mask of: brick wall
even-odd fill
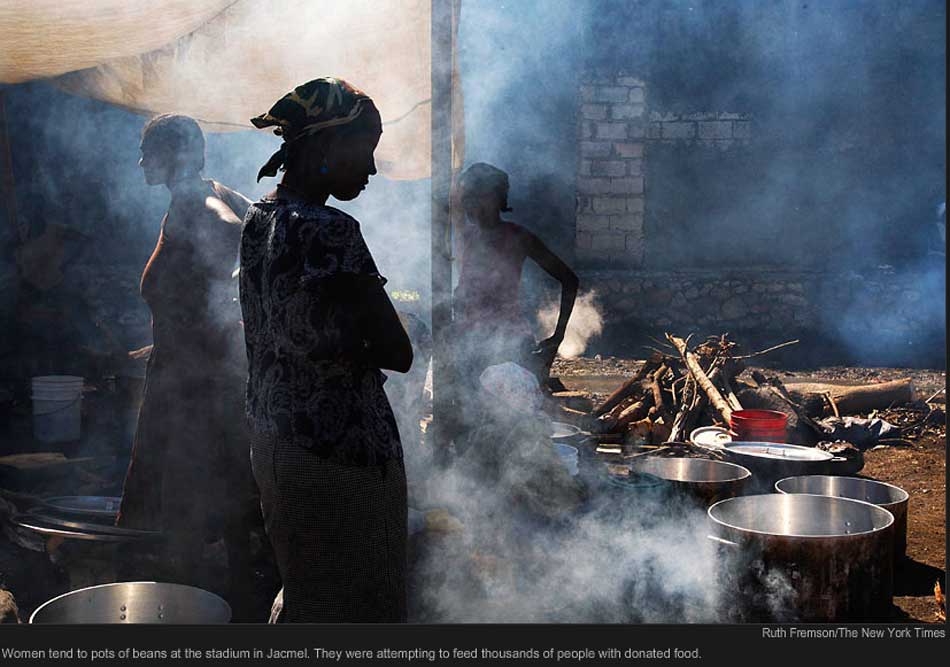
[[[643,80],[622,72],[608,75],[587,73],[580,88],[580,105],[578,113],[578,149],[575,254],[581,265],[632,268],[643,267],[646,248],[644,216],[649,196],[646,165],[650,144],[683,142],[726,149],[749,143],[752,136],[752,121],[747,114],[728,112],[669,113],[649,108],[648,87]]]
[[[582,80],[577,118],[577,172],[575,254],[584,290],[595,290],[605,315],[604,348],[608,354],[642,353],[650,337],[666,331],[712,335],[729,332],[739,340],[775,342],[801,336],[805,347],[827,345],[830,361],[872,363],[929,363],[943,353],[945,288],[940,271],[922,267],[901,274],[885,270],[844,273],[834,267],[822,272],[782,262],[774,248],[764,254],[777,259],[769,266],[748,266],[755,260],[745,256],[695,269],[699,262],[675,261],[666,240],[683,237],[698,239],[696,249],[702,254],[718,241],[715,230],[701,227],[689,234],[672,224],[704,223],[703,201],[692,201],[684,219],[668,220],[671,201],[681,205],[700,190],[677,193],[676,187],[695,187],[685,183],[650,183],[650,177],[673,179],[685,174],[679,166],[670,167],[669,156],[696,155],[707,159],[708,169],[720,164],[732,174],[749,168],[746,160],[755,138],[754,120],[742,110],[677,112],[652,107],[649,83],[625,73],[587,73]],[[721,173],[698,174],[702,184]]]
[[[647,125],[645,84],[641,80],[623,75],[606,78],[591,78],[580,88],[581,104],[578,117],[579,155],[577,183],[576,256],[583,263],[604,260],[612,266],[636,267],[642,265],[644,248],[644,199],[645,189],[643,163]]]

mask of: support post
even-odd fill
[[[452,92],[453,0],[432,0],[431,5],[431,310],[433,341],[433,437],[431,441],[436,463],[447,464],[449,448],[445,428],[448,407],[444,389],[449,355],[447,331],[452,319],[452,276],[450,206],[450,195],[452,178]]]

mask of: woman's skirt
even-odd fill
[[[270,622],[406,622],[407,516],[407,490],[403,461],[393,459],[379,466],[348,466],[317,457],[311,452],[275,436],[255,435],[252,439],[251,457],[254,475],[259,486],[266,531],[272,544],[283,584],[283,600]]]

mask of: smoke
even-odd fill
[[[447,508],[464,525],[464,532],[446,538],[426,554],[416,575],[420,583],[419,619],[428,622],[451,622],[692,623],[721,621],[728,612],[729,593],[720,586],[720,572],[729,567],[730,557],[707,538],[709,527],[704,510],[671,495],[598,495],[578,510],[545,522],[522,511],[509,494],[539,473],[527,465],[517,465],[492,483],[458,466],[430,481],[430,506]],[[550,481],[549,493],[554,494],[557,481]]]
[[[603,326],[603,312],[596,302],[597,296],[596,291],[589,291],[578,295],[565,334],[564,340],[558,350],[559,355],[566,358],[572,358],[580,356],[586,349],[589,340],[602,332]],[[538,324],[542,332],[551,332],[555,328],[560,310],[559,303],[551,303],[540,310],[537,315]]]

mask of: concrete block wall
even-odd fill
[[[752,121],[748,114],[722,111],[718,112],[673,113],[649,108],[648,85],[642,80],[623,72],[606,74],[588,72],[582,80],[577,121],[578,147],[575,246],[575,255],[580,265],[595,268],[643,268],[647,246],[644,225],[644,216],[649,194],[647,164],[650,144],[680,142],[715,147],[725,150],[748,143],[752,137]]]
[[[644,213],[645,179],[643,167],[644,148],[648,125],[644,82],[634,77],[621,74],[605,77],[588,76],[580,91],[581,104],[578,115],[578,164],[576,220],[576,256],[583,264],[601,260],[618,267],[638,267],[644,263]]]

